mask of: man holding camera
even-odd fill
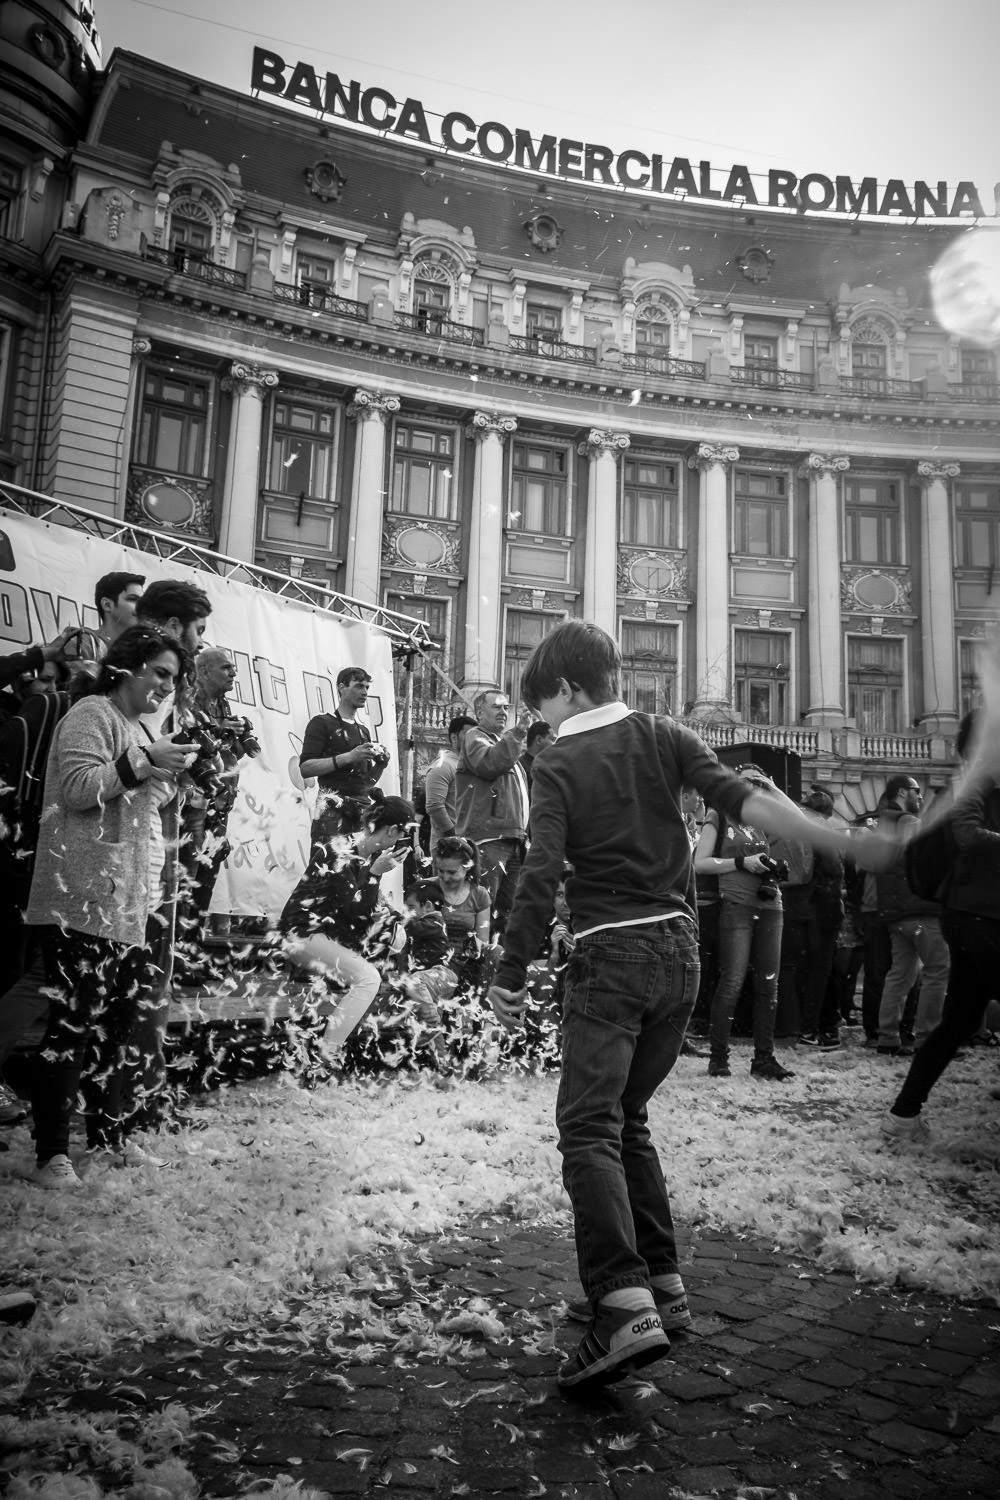
[[[183,730],[185,739],[198,745],[198,753],[187,774],[189,784],[182,812],[180,858],[186,874],[185,891],[179,910],[180,948],[186,978],[199,977],[197,959],[192,963],[191,945],[200,938],[220,869],[230,850],[227,834],[228,821],[237,797],[240,759],[259,756],[261,748],[249,720],[234,713],[226,696],[233,688],[237,668],[226,652],[214,647],[201,650],[196,660],[196,683],[191,708],[191,722]]]
[[[336,681],[339,702],[335,713],[313,716],[306,727],[298,768],[303,779],[318,778],[321,795],[312,827],[312,844],[321,843],[344,832],[340,804],[343,798],[363,801],[368,799],[390,760],[386,746],[374,742],[368,729],[356,719],[358,712],[366,707],[371,681],[370,675],[362,667],[350,666],[339,671]]]

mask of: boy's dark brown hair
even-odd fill
[[[537,711],[542,700],[556,695],[560,679],[565,679],[571,687],[585,692],[595,705],[617,701],[620,697],[622,657],[617,643],[611,635],[592,622],[572,620],[555,627],[532,652],[521,677],[521,698],[528,706]]]

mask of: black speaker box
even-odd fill
[[[800,803],[802,798],[802,778],[801,757],[796,753],[786,749],[748,742],[730,746],[716,747],[716,754],[722,763],[734,769],[751,763],[760,767],[783,793],[796,803]]]

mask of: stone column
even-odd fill
[[[344,593],[367,603],[378,603],[381,571],[382,524],[385,507],[385,417],[400,410],[400,398],[376,390],[358,389],[347,413],[348,417],[357,422],[357,430],[351,496],[351,505],[345,551]]]
[[[727,469],[740,460],[740,449],[701,442],[687,466],[700,472],[699,523],[697,575],[695,669],[693,713],[698,718],[731,717],[729,656],[730,652],[729,621],[730,579]]]
[[[257,505],[260,487],[260,453],[264,396],[266,392],[278,388],[278,372],[263,369],[256,365],[236,361],[223,381],[223,389],[232,393],[233,399],[226,470],[224,477],[219,532],[218,549],[223,555],[250,562],[254,561]]]
[[[120,460],[118,468],[117,513],[124,517],[129,478],[135,418],[140,398],[140,382],[144,359],[151,353],[152,345],[148,338],[138,336],[133,338],[131,347],[132,359],[129,371],[128,389],[123,417],[120,444]]]
[[[503,493],[503,451],[506,437],[517,430],[517,419],[511,416],[476,411],[467,429],[475,443],[475,454],[466,592],[465,635],[463,686],[470,697],[484,688],[496,688],[499,684],[500,658],[500,594],[502,571],[504,500]]]
[[[814,727],[841,727],[845,722],[840,588],[840,549],[838,490],[837,476],[850,468],[850,458],[810,452],[799,470],[809,479],[808,536],[808,629],[809,703],[804,721]]]
[[[921,487],[921,629],[923,672],[923,712],[920,716],[920,723],[928,733],[950,734],[955,732],[959,721],[956,657],[954,585],[951,503],[948,481],[960,475],[959,463],[919,461],[916,474]]]
[[[597,624],[617,639],[616,599],[617,595],[617,466],[620,455],[630,447],[630,437],[624,433],[592,429],[584,442],[578,445],[578,454],[589,457],[588,497],[583,604],[584,618]]]

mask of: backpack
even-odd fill
[[[958,852],[950,812],[935,819],[926,827],[918,831],[906,844],[903,851],[903,863],[906,880],[912,892],[921,899],[939,902],[943,902]]]

